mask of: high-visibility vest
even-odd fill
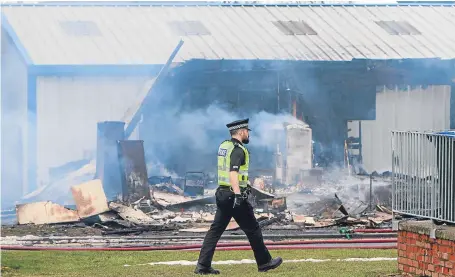
[[[230,140],[226,140],[219,146],[218,155],[218,184],[221,186],[231,186],[229,177],[230,169],[230,157],[232,152],[236,146],[240,147],[244,151],[245,155],[245,164],[240,166],[238,175],[239,181],[239,187],[247,187],[248,178],[249,158],[249,153],[247,149],[243,145],[239,143],[235,143]]]

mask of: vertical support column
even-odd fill
[[[282,155],[280,151],[279,142],[278,142],[276,146],[276,153],[275,158],[276,156],[275,167],[275,180],[281,184],[283,183],[283,164]]]
[[[280,112],[280,73],[278,70],[277,75],[277,109],[276,113],[279,114]]]
[[[96,170],[96,178],[101,179],[108,201],[117,198],[122,192],[122,186],[120,168],[118,155],[117,142],[120,140],[124,140],[125,136],[124,132],[125,122],[106,121],[97,123],[97,147]]]
[[[372,186],[373,182],[373,178],[372,174],[370,174],[369,179],[369,211],[373,211],[373,184]]]
[[[292,111],[293,117],[297,118],[297,111],[296,100],[295,98],[292,102]]]
[[[360,120],[358,121],[359,127],[358,125],[359,131],[359,156],[358,160],[359,164],[363,164],[362,147],[363,149],[362,142],[362,121]]]

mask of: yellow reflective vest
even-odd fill
[[[218,184],[221,186],[231,186],[229,177],[230,169],[230,157],[232,152],[236,146],[240,147],[244,151],[245,155],[245,164],[240,166],[238,175],[239,181],[239,187],[247,187],[248,178],[249,158],[249,153],[247,149],[243,145],[239,143],[235,143],[230,140],[226,140],[219,146],[218,153]]]

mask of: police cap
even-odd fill
[[[240,129],[246,129],[250,131],[252,131],[248,128],[248,124],[249,120],[248,118],[246,119],[239,120],[226,124],[227,128],[228,126],[229,131]]]

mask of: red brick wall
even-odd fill
[[[455,277],[455,241],[440,239],[432,239],[427,235],[402,230],[398,232],[398,265],[400,271],[410,276]]]

